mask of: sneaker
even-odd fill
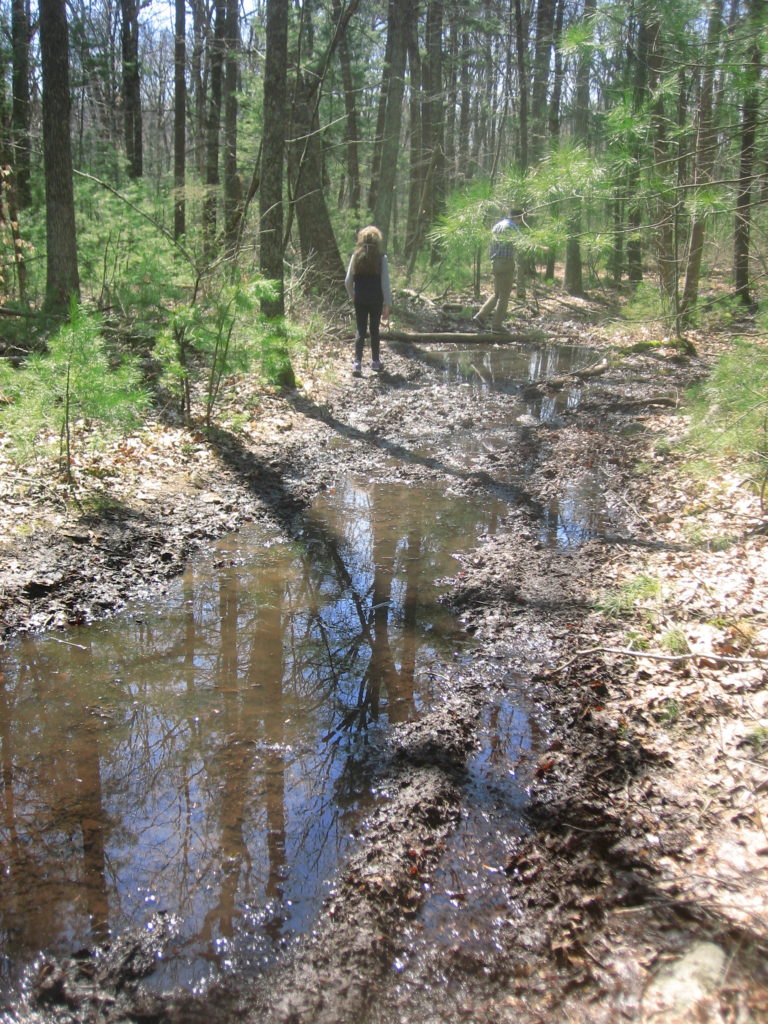
[[[361,365],[361,361],[354,361],[352,372],[353,376],[360,376],[362,371]]]
[[[382,365],[380,360],[372,360],[371,365],[371,369],[376,372],[380,372],[382,369]]]

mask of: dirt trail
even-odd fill
[[[765,750],[747,746],[750,725],[765,720],[765,537],[749,533],[750,503],[734,528],[740,547],[720,560],[673,535],[685,499],[671,488],[677,465],[664,439],[681,429],[665,402],[706,371],[706,358],[681,358],[674,349],[622,354],[601,374],[582,381],[581,403],[548,426],[520,422],[503,448],[480,449],[467,469],[419,452],[446,450],[457,428],[503,421],[509,397],[489,390],[478,407],[477,393],[448,382],[418,353],[385,349],[386,373],[351,379],[346,348],[325,352],[337,380],[308,367],[304,391],[265,398],[245,433],[220,433],[210,445],[167,423],[112,456],[109,506],[77,516],[33,480],[4,473],[6,537],[0,549],[0,606],[6,631],[58,627],[113,613],[134,593],[161,591],[164,578],[177,573],[194,547],[255,517],[292,533],[309,498],[349,471],[379,480],[443,479],[448,495],[497,486],[501,466],[525,465],[525,488],[501,532],[467,558],[453,581],[450,602],[484,650],[473,670],[445,674],[443,706],[418,722],[394,729],[376,771],[389,798],[369,820],[312,933],[261,981],[209,991],[202,1003],[188,994],[163,999],[142,988],[141,973],[155,955],[135,936],[117,937],[109,948],[45,967],[22,1019],[32,1021],[266,1021],[283,1024],[431,1022],[648,1021],[719,1021],[768,1019],[766,973]],[[552,725],[549,749],[530,774],[530,831],[505,864],[496,865],[508,893],[510,926],[482,963],[462,949],[421,948],[405,982],[392,963],[414,938],[413,926],[444,842],[462,813],[462,776],[494,674],[523,662]],[[680,583],[689,562],[697,574],[746,570],[751,583],[734,583],[727,620],[750,623],[751,644],[718,648],[722,661],[643,661],[626,650],[626,624],[595,612],[596,597],[649,566]],[[611,521],[611,532],[575,548],[545,548],[538,531],[541,508],[596,462]],[[608,336],[581,323],[543,318],[532,326],[554,340],[602,349]],[[653,983],[664,966],[713,949],[699,988]],[[702,583],[698,621],[706,621],[709,577]],[[456,327],[434,314],[429,330]],[[652,474],[638,477],[638,462],[652,463]],[[34,526],[22,534],[13,524],[24,517]]]

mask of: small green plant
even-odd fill
[[[658,580],[645,574],[641,574],[623,585],[616,590],[603,594],[596,603],[596,608],[609,618],[618,618],[627,617],[632,614],[641,602],[657,602],[661,594],[661,585]]]
[[[55,432],[60,442],[59,457],[70,481],[76,432],[96,422],[104,435],[129,429],[140,421],[140,414],[148,403],[148,394],[141,384],[140,370],[134,358],[108,351],[101,330],[101,320],[73,302],[70,311],[70,319],[48,340],[47,352],[33,353],[19,369],[0,362],[0,389],[8,399],[0,414],[0,424],[10,437],[14,453],[23,462],[34,450],[43,431]]]
[[[630,649],[640,651],[646,651],[650,649],[650,643],[648,637],[644,634],[634,630],[631,630],[626,633],[626,644]]]
[[[765,345],[736,338],[732,350],[720,358],[710,378],[689,393],[689,404],[693,419],[688,441],[706,455],[736,457],[752,470],[764,493],[768,476],[768,352]]]
[[[157,338],[155,353],[163,367],[162,383],[178,398],[183,412],[188,418],[191,412],[193,385],[200,384],[202,393],[205,426],[211,428],[214,409],[220,399],[226,376],[250,370],[255,361],[266,379],[281,386],[291,386],[294,381],[286,330],[283,324],[265,320],[259,312],[260,299],[274,296],[273,282],[257,280],[248,284],[226,283],[218,287],[206,303],[200,302],[177,309],[170,319],[169,325]]]
[[[758,753],[762,754],[768,751],[768,726],[759,725],[745,737],[744,742],[750,746]]]
[[[629,321],[645,324],[662,319],[665,313],[659,288],[652,283],[642,282],[636,286],[632,297],[623,310],[623,318]],[[645,342],[646,351],[659,345],[660,340]]]
[[[97,518],[101,518],[108,513],[117,511],[123,507],[120,502],[107,492],[103,491],[92,491],[82,497],[78,503],[81,512],[87,515],[91,515]]]
[[[735,537],[720,535],[716,535],[708,539],[707,546],[710,551],[717,552],[723,552],[731,549],[739,541]]]
[[[692,522],[688,521],[683,526],[683,533],[688,543],[697,548],[704,548],[707,544],[707,538],[705,526],[698,522]]]
[[[684,632],[678,628],[673,628],[664,633],[660,638],[659,645],[661,649],[675,655],[686,655],[690,653],[690,647]]]
[[[669,699],[663,705],[657,714],[657,719],[661,722],[670,725],[677,723],[679,721],[681,713],[681,708],[678,702],[673,699]]]
[[[285,324],[273,324],[259,336],[259,357],[262,376],[266,382],[282,388],[295,387],[295,377],[290,356],[289,337]]]

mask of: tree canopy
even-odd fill
[[[242,6],[231,0],[147,0],[74,0],[69,4],[7,0],[0,8],[4,29],[1,115],[3,304],[7,307],[67,304],[78,288],[105,312],[138,296],[142,276],[157,280],[157,262],[166,259],[165,283],[199,291],[200,283],[223,267],[241,276],[264,275],[280,284],[265,312],[282,314],[285,281],[327,296],[340,293],[344,256],[362,223],[377,222],[406,278],[426,266],[460,286],[473,278],[473,254],[484,247],[489,223],[510,202],[525,209],[527,257],[548,276],[561,273],[565,290],[577,294],[602,277],[636,286],[650,276],[678,330],[693,316],[715,273],[739,303],[750,305],[760,298],[763,262],[761,208],[767,189],[765,7],[757,0],[509,0],[389,0],[255,0]]]

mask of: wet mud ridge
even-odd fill
[[[4,548],[2,566],[5,630],[61,627],[115,613],[132,595],[161,592],[195,548],[254,519],[289,537],[301,537],[308,502],[353,474],[385,486],[428,482],[444,489],[446,501],[481,494],[503,499],[507,508],[496,528],[460,557],[442,598],[475,646],[470,654],[439,664],[431,706],[413,721],[394,723],[367,745],[365,771],[377,798],[358,823],[337,877],[311,927],[259,973],[216,980],[201,992],[157,992],[147,981],[184,924],[162,913],[141,928],[63,958],[48,958],[31,978],[24,1007],[7,1008],[12,1022],[252,1021],[273,1024],[392,1024],[401,1020],[497,1022],[675,1020],[695,1004],[703,1021],[760,1012],[768,937],[758,917],[731,918],[706,901],[690,898],[671,864],[686,859],[693,837],[690,797],[668,777],[672,760],[663,735],[633,726],[625,663],[607,652],[617,641],[594,611],[596,595],[613,581],[617,563],[639,545],[655,543],[634,473],[673,397],[707,369],[696,357],[627,355],[602,366],[601,338],[562,323],[539,328],[580,349],[577,368],[601,367],[580,377],[539,368],[533,410],[509,411],[514,397],[494,369],[474,356],[469,371],[448,372],[429,347],[399,343],[385,350],[385,373],[347,379],[345,355],[339,381],[312,395],[300,393],[265,403],[260,430],[247,438],[223,435],[190,466],[176,466],[143,501],[127,501],[104,514],[39,526],[23,553]],[[492,890],[493,914],[472,924],[471,894],[447,887],[443,905],[457,914],[436,933],[426,924],[438,874],[473,800],[469,780],[483,718],[499,696],[519,689],[538,710],[539,736],[529,755],[502,769],[524,793],[520,830],[504,839],[494,862],[473,865]],[[663,964],[679,962],[699,956],[701,987],[672,998],[651,984]]]

